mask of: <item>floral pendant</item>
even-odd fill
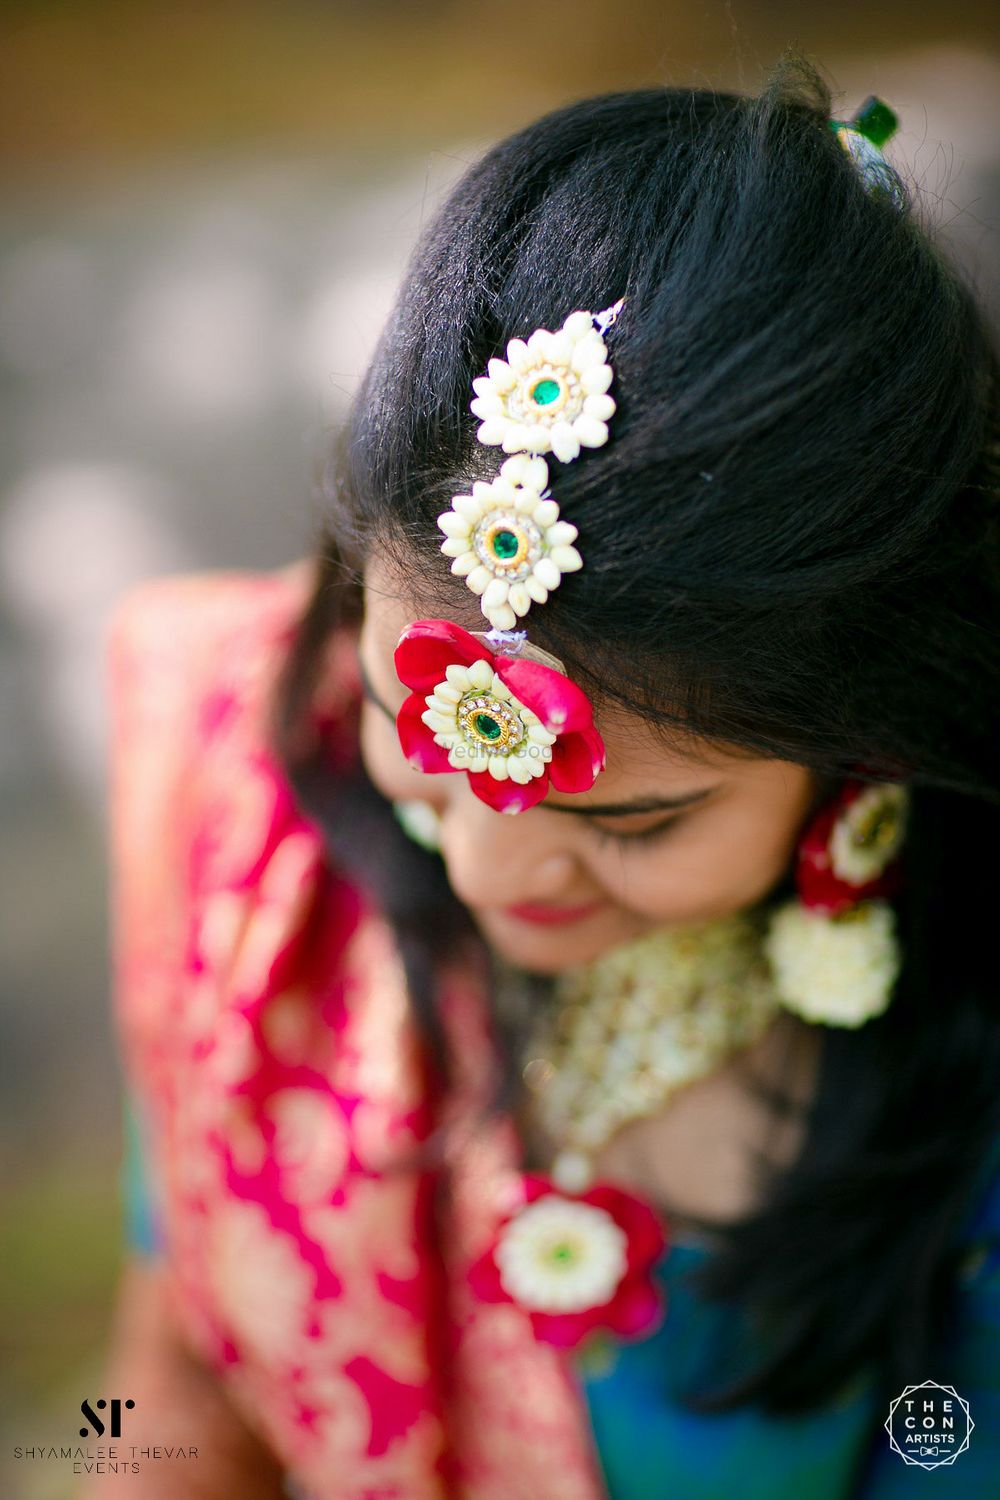
[[[650,1273],[668,1245],[665,1229],[657,1214],[641,1199],[607,1183],[598,1183],[580,1194],[565,1194],[546,1173],[523,1173],[517,1179],[514,1205],[506,1214],[492,1245],[469,1270],[469,1283],[483,1302],[510,1302],[526,1310],[537,1339],[571,1350],[601,1331],[632,1339],[646,1336],[659,1326],[665,1313],[665,1298]]]
[[[409,764],[426,773],[465,771],[475,795],[498,811],[517,814],[543,799],[550,784],[565,792],[588,790],[605,764],[604,742],[593,724],[591,706],[586,694],[562,673],[533,660],[492,651],[469,632],[445,618],[413,621],[402,633],[393,658],[398,678],[413,691],[400,708],[396,722],[400,745]]]

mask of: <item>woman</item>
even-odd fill
[[[319,560],[266,576],[210,575],[146,585],[121,607],[114,641],[117,1013],[130,1092],[146,1138],[160,1260],[132,1269],[126,1291],[159,1320],[136,1335],[126,1301],[114,1384],[136,1396],[136,1431],[204,1434],[198,1455],[140,1468],[147,1493],[462,1496],[798,1496],[890,1500],[924,1463],[951,1494],[980,1493],[996,1475],[1000,1073],[989,881],[979,872],[996,836],[996,362],[981,310],[922,230],[877,149],[879,116],[856,162],[841,150],[819,76],[792,58],[757,100],[675,88],[606,96],[560,110],[496,147],[464,177],[417,250],[332,470]],[[968,1446],[951,1414],[938,1444],[909,1449],[897,1397],[928,1380],[952,1388],[977,1427]]]

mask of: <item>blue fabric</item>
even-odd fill
[[[721,1372],[723,1352],[732,1350],[734,1309],[700,1299],[687,1283],[690,1271],[711,1252],[701,1246],[675,1243],[655,1269],[667,1296],[667,1314],[660,1328],[644,1341],[610,1344],[573,1363],[611,1500],[812,1500],[908,1500],[933,1488],[935,1500],[1000,1496],[1000,1138],[981,1172],[957,1240],[965,1247],[958,1314],[948,1344],[939,1351],[932,1369],[913,1372],[912,1385],[929,1379],[951,1386],[968,1402],[974,1427],[967,1450],[932,1473],[906,1463],[892,1448],[883,1425],[888,1412],[871,1372],[861,1371],[824,1407],[794,1418],[770,1416],[751,1404],[729,1413],[701,1416],[686,1413],[677,1397],[698,1372]],[[127,1241],[134,1252],[155,1256],[164,1243],[148,1188],[142,1115],[127,1097],[124,1108],[126,1146],[122,1177]],[[754,1331],[741,1319],[739,1331],[752,1358]]]
[[[133,1253],[154,1257],[163,1249],[163,1238],[156,1210],[151,1199],[146,1162],[147,1153],[141,1112],[127,1092],[122,1099],[123,1153],[120,1181],[124,1215],[124,1235],[126,1243]]]
[[[642,1342],[611,1342],[574,1360],[577,1380],[589,1410],[594,1437],[611,1500],[730,1500],[909,1500],[922,1483],[938,1497],[1000,1495],[1000,1139],[982,1171],[958,1240],[965,1248],[957,1317],[946,1347],[940,1348],[932,1369],[913,1372],[910,1385],[930,1380],[953,1387],[968,1403],[974,1425],[968,1449],[929,1476],[894,1451],[884,1425],[889,1408],[871,1370],[859,1371],[831,1401],[801,1417],[774,1417],[751,1403],[731,1412],[702,1416],[685,1411],[678,1398],[682,1390],[728,1373],[722,1351],[732,1351],[735,1310],[698,1298],[688,1284],[689,1273],[710,1254],[708,1247],[677,1243],[654,1269],[667,1297],[667,1313],[660,1328]],[[741,1316],[734,1329],[742,1351],[753,1350],[747,1323]]]

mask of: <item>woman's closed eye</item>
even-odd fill
[[[684,814],[672,816],[649,828],[635,833],[615,833],[591,824],[591,830],[601,844],[611,843],[625,847],[650,844],[665,836],[683,820]]]

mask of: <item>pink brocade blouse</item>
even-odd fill
[[[299,811],[270,744],[269,717],[276,677],[311,588],[312,565],[301,563],[274,573],[208,573],[158,579],[130,591],[115,613],[110,646],[112,926],[115,1022],[126,1086],[143,1107],[157,1182],[170,1292],[183,1336],[310,1500],[601,1500],[606,1494],[584,1402],[564,1353],[534,1338],[528,1315],[514,1305],[478,1303],[466,1283],[466,1270],[492,1241],[520,1157],[517,1130],[506,1115],[468,1133],[453,1154],[450,1226],[442,1240],[432,1228],[429,1172],[412,1166],[391,1170],[431,1130],[430,1074],[407,1000],[402,966],[389,926],[344,872],[331,867],[320,832]],[[483,974],[454,967],[441,982],[440,1012],[462,1073],[458,1104],[472,1109],[487,1096],[496,1053]],[[344,635],[331,648],[327,709],[346,734],[361,695],[354,637]]]

